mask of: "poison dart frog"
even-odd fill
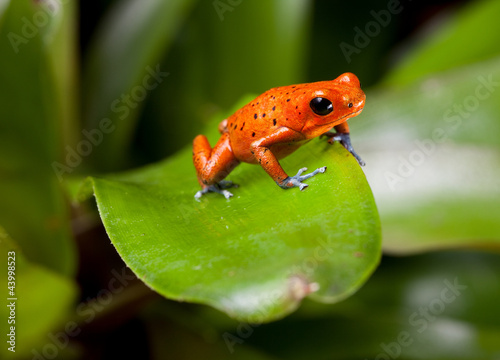
[[[301,168],[295,176],[288,176],[280,165],[279,160],[287,156],[312,139],[323,135],[327,137],[330,144],[339,141],[357,160],[362,167],[365,163],[352,148],[349,134],[348,119],[360,114],[365,104],[365,94],[361,89],[359,79],[353,73],[345,73],[333,80],[293,85],[273,88],[265,92],[221,122],[218,129],[222,135],[213,149],[204,135],[198,135],[193,142],[193,161],[202,190],[196,193],[195,198],[199,199],[202,195],[211,192],[222,194],[227,199],[233,195],[226,189],[238,186],[224,179],[241,162],[259,164],[282,189],[297,187],[303,190],[308,186],[303,181],[327,170],[325,166],[303,175],[307,168]]]

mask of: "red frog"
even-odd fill
[[[327,136],[330,144],[339,141],[357,160],[361,166],[366,165],[352,147],[349,134],[348,119],[358,115],[363,109],[365,102],[365,93],[361,90],[358,78],[353,73],[345,73],[333,80],[278,87],[269,90],[262,94],[220,123],[219,130],[222,135],[213,149],[204,135],[198,135],[193,141],[193,159],[201,189],[195,194],[196,200],[208,192],[215,192],[223,195],[228,199],[233,195],[226,189],[237,185],[223,179],[241,162],[259,164],[282,189],[298,187],[303,191],[308,185],[302,182],[315,175],[326,171],[326,167],[319,168],[310,173],[301,175],[308,168],[301,168],[295,176],[289,177],[282,168],[278,160],[287,156],[312,139],[322,135]],[[336,132],[329,132],[333,127]]]

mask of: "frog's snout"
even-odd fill
[[[356,96],[353,102],[355,104],[353,104],[355,109],[362,109],[364,106],[366,98],[366,96],[363,91],[359,90],[359,92]]]

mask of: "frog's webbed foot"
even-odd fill
[[[366,163],[362,160],[360,156],[356,153],[352,146],[349,133],[342,133],[326,132],[325,134],[321,135],[321,137],[326,136],[329,138],[328,141],[330,144],[334,144],[335,141],[339,141],[355,158],[358,162],[360,166],[365,166]]]
[[[308,169],[305,167],[300,169],[296,175],[292,177],[288,177],[280,183],[276,182],[280,187],[284,189],[288,189],[294,187],[299,187],[302,192],[309,185],[301,182],[319,173],[324,173],[326,170],[326,166],[317,169],[310,173],[305,175],[300,175]]]
[[[222,195],[227,199],[228,199],[234,195],[226,189],[233,187],[236,188],[240,186],[238,185],[233,183],[233,182],[225,180],[223,180],[218,183],[212,185],[208,185],[203,188],[203,189],[199,191],[194,195],[195,199],[199,201],[200,198],[205,194],[209,192],[214,192]]]

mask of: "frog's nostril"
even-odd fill
[[[352,108],[353,107],[353,103],[351,101],[348,105],[349,108]]]

